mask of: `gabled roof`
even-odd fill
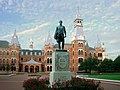
[[[0,40],[0,48],[8,48],[9,44],[9,42],[8,41],[4,41]]]
[[[37,62],[32,59],[30,61],[24,62],[22,63],[25,64],[36,64],[34,65],[42,64],[38,62]]]

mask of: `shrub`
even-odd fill
[[[49,81],[50,80],[45,78],[43,79],[29,79],[24,81],[23,86],[25,89],[26,90],[97,90],[99,88],[100,90],[100,82],[95,82],[94,80],[90,80],[81,78],[72,78],[71,80],[65,81],[61,81],[61,80],[54,82],[55,83],[51,86],[53,87],[50,87]]]
[[[38,80],[40,79],[30,78],[32,79],[25,80],[23,84],[23,86],[25,89],[26,90],[45,90],[49,84],[49,80],[45,79],[42,79]]]
[[[71,80],[62,82],[62,81],[55,82],[53,86],[52,87],[56,90],[63,90],[61,89],[68,90],[97,90],[98,87],[99,89],[100,82],[95,82],[94,80],[90,80],[81,78],[72,78]]]

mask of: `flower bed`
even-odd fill
[[[23,84],[24,89],[27,90],[98,90],[96,89],[100,88],[100,82],[97,82],[97,83],[93,80],[89,80],[78,78],[72,78],[71,80],[67,81],[60,81],[60,80],[56,82],[54,82],[54,83],[51,88],[51,85],[50,87],[49,79],[48,78],[42,79],[36,79],[32,78],[32,79],[25,80]]]

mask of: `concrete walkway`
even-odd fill
[[[0,76],[0,90],[24,90],[23,86],[22,88],[23,82],[23,81],[27,79],[27,75],[25,74],[21,75],[9,76]]]
[[[99,85],[105,89],[103,90],[120,90],[120,81],[118,80],[108,80],[104,79],[90,78],[84,78],[86,79],[90,79],[94,80],[98,82],[99,80],[101,83],[101,85]]]

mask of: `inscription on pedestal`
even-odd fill
[[[53,82],[56,81],[61,80],[65,81],[66,80],[70,80],[72,75],[74,74],[70,72],[69,69],[69,52],[68,52],[65,50],[61,51],[60,49],[59,51],[55,51],[52,55],[52,61],[53,59],[52,64],[52,72],[50,72],[50,80],[51,86]]]

